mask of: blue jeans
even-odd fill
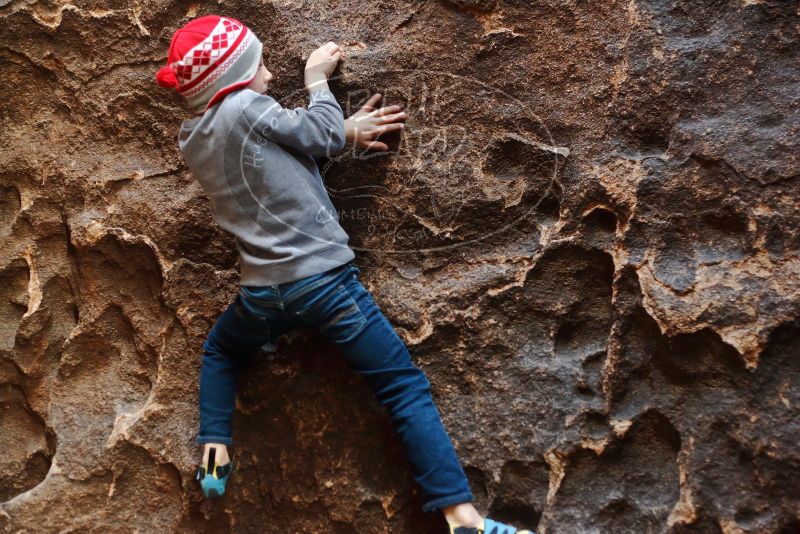
[[[424,512],[459,503],[475,501],[467,479],[431,396],[430,383],[423,371],[412,363],[408,349],[357,277],[359,270],[351,261],[331,270],[295,281],[267,286],[242,286],[234,301],[217,320],[203,346],[204,351],[200,376],[200,431],[196,443],[232,443],[231,421],[235,403],[237,373],[260,347],[275,343],[278,337],[295,327],[312,327],[335,344],[351,368],[362,375],[377,400],[387,408],[394,428],[405,446],[412,468],[412,474],[421,491]]]

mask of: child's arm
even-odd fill
[[[333,43],[329,43],[314,51],[309,58],[305,73],[305,84],[311,99],[308,108],[298,107],[292,109],[284,108],[269,95],[259,94],[243,106],[243,111],[254,132],[283,145],[288,146],[318,158],[341,151],[344,147],[346,140],[343,112],[327,84],[327,78],[335,67],[339,57],[338,47]]]
[[[311,102],[308,108],[298,107],[291,109],[283,107],[269,95],[260,94],[247,104],[243,111],[254,133],[317,158],[341,151],[345,145],[345,135],[343,113],[340,106],[329,90],[316,90],[311,93]]]

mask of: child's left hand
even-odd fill
[[[399,105],[388,106],[375,110],[374,105],[381,99],[381,93],[376,93],[356,112],[344,121],[347,141],[360,148],[387,151],[389,147],[384,143],[372,140],[384,133],[402,129],[406,124],[397,121],[405,120],[408,115],[404,112],[396,112],[401,109]]]

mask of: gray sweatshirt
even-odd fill
[[[234,91],[203,114],[183,122],[178,135],[179,147],[189,167],[209,198],[212,214],[216,222],[235,237],[240,262],[240,285],[263,286],[292,281],[326,271],[354,259],[355,254],[348,245],[349,237],[339,224],[339,218],[325,189],[316,160],[343,150],[345,143],[344,119],[341,107],[328,88],[311,91],[309,108],[283,108],[270,96],[247,89]]]

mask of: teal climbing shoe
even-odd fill
[[[483,528],[457,526],[449,525],[450,530],[450,534],[536,534],[532,531],[528,530],[519,530],[512,526],[487,518],[483,518]]]
[[[233,461],[223,465],[215,465],[215,449],[211,448],[208,466],[199,466],[196,471],[195,477],[200,483],[203,493],[206,498],[216,498],[221,497],[225,494],[226,485],[233,470]]]

